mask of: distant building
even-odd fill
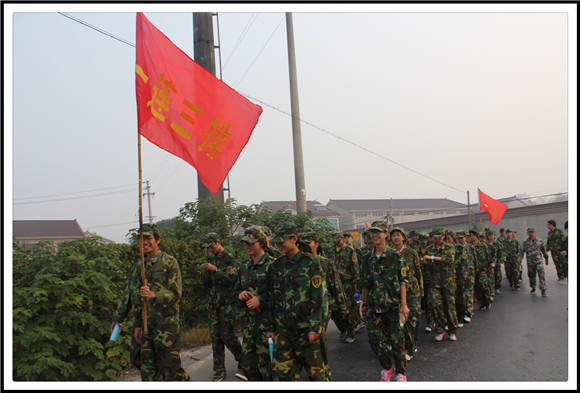
[[[91,236],[98,236],[87,232],[84,232],[76,220],[13,220],[13,234],[18,240],[21,247],[25,249],[30,249],[36,244],[42,241],[51,241],[54,245],[58,245],[64,242],[71,241],[82,237]],[[104,239],[108,243],[112,243],[112,240]]]
[[[467,205],[450,200],[446,198],[438,198],[436,199],[361,199],[335,200],[331,199],[326,206],[330,209],[340,214],[340,229],[346,231],[363,229],[371,226],[373,221],[384,219],[391,216],[395,226],[402,223],[463,214],[467,214]]]
[[[334,211],[327,206],[317,201],[307,201],[307,210],[311,210],[315,218],[326,218],[337,230],[340,226],[340,214]],[[276,212],[280,210],[286,210],[295,215],[297,214],[297,207],[295,201],[263,201],[261,205],[269,208],[273,211]]]

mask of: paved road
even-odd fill
[[[576,367],[576,348],[571,348],[571,369],[569,366],[568,317],[568,281],[558,282],[554,267],[552,263],[547,269],[548,297],[543,299],[539,293],[531,296],[525,271],[521,291],[513,291],[504,277],[502,294],[498,295],[491,309],[487,311],[477,310],[472,322],[459,330],[457,343],[449,341],[435,342],[433,333],[424,334],[425,320],[421,315],[417,356],[407,365],[407,375],[410,382],[478,381],[485,382],[520,382],[514,386],[521,386],[522,381],[566,382],[570,377],[573,386],[577,384]],[[328,333],[329,359],[332,371],[332,381],[377,381],[380,377],[381,368],[369,345],[366,328],[358,332],[356,343],[348,344],[338,339],[338,331],[331,321]],[[202,359],[198,361],[191,360],[184,362],[184,366],[195,381],[211,381],[212,374],[211,350],[205,347],[192,354]],[[227,381],[240,381],[234,377],[237,366],[230,352],[226,351]],[[570,384],[561,383],[552,388],[570,388]],[[547,387],[541,384],[535,384],[527,388]],[[573,344],[576,343],[576,331],[573,331]],[[348,385],[342,385],[337,388],[355,388]],[[574,299],[574,311],[572,315],[576,316]],[[437,384],[430,387],[437,388]]]

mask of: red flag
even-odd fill
[[[210,191],[216,194],[232,166],[247,143],[262,111],[261,107],[252,103],[200,66],[177,47],[164,35],[141,13],[137,13],[136,46],[136,90],[139,133],[159,147],[181,158],[195,167],[201,180]]]
[[[508,206],[490,197],[478,189],[479,195],[480,210],[488,213],[491,224],[498,225],[508,207]]]

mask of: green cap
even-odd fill
[[[527,228],[527,232],[536,232],[535,228],[531,227],[529,228]]]
[[[467,235],[465,231],[466,230],[460,230],[456,232],[455,235],[456,238],[465,237]]]
[[[421,243],[427,243],[429,239],[429,234],[425,232],[421,232],[418,234],[419,236],[418,242]]]
[[[512,233],[516,233],[510,229],[507,229],[506,232],[506,234]]]
[[[332,231],[329,235],[330,241],[334,243],[338,242],[339,240],[343,238],[343,233],[339,230],[334,230],[336,231]]]
[[[317,234],[312,228],[308,227],[304,227],[300,229],[300,237],[304,242],[308,242],[313,241],[319,242],[319,238]]]
[[[214,232],[210,232],[202,237],[202,247],[204,248],[208,248],[213,243],[219,240],[220,238],[218,234]]]
[[[351,233],[347,232],[344,232],[343,235],[343,237],[351,237],[351,238],[353,237]]]
[[[154,224],[145,224],[142,226],[143,236],[149,236],[158,233],[158,230],[156,225]]]
[[[265,226],[260,226],[260,228],[265,235],[266,237],[271,236],[272,236],[272,232],[269,227]]]
[[[411,230],[410,230],[408,234],[410,238],[411,237],[419,235],[419,232],[414,229],[413,229]]]
[[[382,232],[388,232],[389,228],[387,221],[381,221],[383,220],[379,221],[374,221],[369,229],[372,231],[372,230],[376,230]]]
[[[244,234],[245,236],[240,240],[243,242],[247,242],[252,244],[266,238],[266,236],[262,230],[260,226],[251,226],[245,230]]]
[[[298,227],[294,223],[290,222],[282,222],[275,227],[274,232],[274,236],[272,240],[273,243],[280,243],[294,236],[299,236]]]
[[[407,236],[407,235],[404,229],[400,227],[396,227],[391,230],[390,235],[392,235],[394,231],[395,233],[396,231],[402,233],[406,240]]]
[[[436,227],[430,232],[430,236],[432,237],[439,238],[444,236],[445,235],[445,231],[443,227]]]
[[[445,231],[445,235],[447,236],[451,236],[453,237],[455,236],[454,231],[450,229],[446,229]]]

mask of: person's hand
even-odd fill
[[[136,341],[139,345],[141,345],[142,337],[142,329],[140,328],[135,328],[133,334]]]
[[[210,263],[204,263],[203,265],[202,263],[202,268],[207,271],[213,272],[217,270],[217,267],[213,265]]]
[[[315,341],[320,337],[320,334],[316,332],[310,331],[308,334],[308,336],[310,344],[311,344]]]
[[[565,256],[567,255],[567,251],[563,250],[565,251],[561,251],[561,254]]]
[[[156,297],[154,292],[152,292],[148,286],[143,286],[141,287],[140,288],[140,296],[146,299],[153,299]]]
[[[260,306],[260,302],[257,296],[249,295],[252,297],[247,300],[246,302],[246,306],[251,309],[253,310],[259,307]]]
[[[367,303],[363,303],[362,306],[361,310],[362,316],[367,316],[368,309],[368,305]]]

